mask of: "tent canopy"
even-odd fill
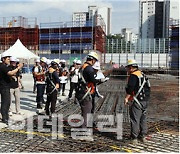
[[[27,59],[29,59],[27,60],[34,58],[32,59],[37,59],[40,57],[38,56],[37,55],[33,53],[25,47],[19,39],[17,39],[17,40],[13,46],[12,46],[7,50],[4,52],[8,52],[10,55],[11,56],[18,58]]]

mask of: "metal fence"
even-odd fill
[[[115,39],[113,38],[107,38],[106,41],[106,53],[169,53],[169,39],[167,38],[149,39],[137,39],[133,41],[126,41],[122,38]]]

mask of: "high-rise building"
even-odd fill
[[[87,12],[74,12],[72,17],[73,25],[74,26],[78,27],[82,27],[86,25],[87,22],[85,21],[89,21],[89,13]]]
[[[101,25],[102,25],[102,23],[106,26],[103,28],[107,36],[108,35],[111,33],[111,8],[107,7],[99,7],[95,5],[91,5],[93,6],[88,6],[88,12],[74,12],[73,15],[73,19],[72,19],[74,23],[81,21],[83,21],[85,22],[80,22],[83,24],[87,24],[88,20],[89,22],[92,21],[94,26]],[[103,18],[103,22],[102,20]],[[86,20],[86,22],[85,21]]]
[[[140,38],[144,39],[147,38],[165,38],[169,37],[168,26],[169,28],[169,15],[170,1],[162,0],[140,0],[139,3],[139,27],[139,32]]]
[[[132,28],[123,28],[121,31],[122,34],[126,42],[130,42],[133,43],[137,42],[138,36],[138,35],[132,32]]]
[[[88,6],[88,11],[90,15],[90,17],[95,17],[97,15],[101,15],[102,19],[103,19],[106,26],[106,30],[105,31],[106,35],[109,35],[111,32],[111,8],[107,7],[103,6],[105,7],[92,6]]]

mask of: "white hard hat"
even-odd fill
[[[53,60],[47,59],[46,62],[47,65],[50,65],[52,61]]]
[[[10,57],[12,56],[9,54],[10,53],[5,52],[4,51],[1,55],[1,58]]]
[[[45,63],[47,63],[47,58],[45,57],[43,57],[39,60]]]
[[[100,70],[100,65],[99,61],[96,61],[94,65],[92,67],[97,70]]]
[[[17,59],[15,60],[18,62],[21,60]]]
[[[60,60],[58,59],[54,59],[53,61],[58,64],[60,63]]]
[[[87,57],[88,58],[92,58],[98,61],[98,54],[97,53],[93,51],[94,52],[90,52]]]
[[[66,60],[62,59],[61,61],[62,63],[66,63]]]
[[[17,58],[15,57],[10,57],[10,61],[15,62],[17,62]]]
[[[137,60],[131,59],[129,60],[128,61],[127,67],[128,66],[132,66],[137,67],[138,65],[136,61]]]
[[[76,64],[80,64],[81,65],[82,64],[81,60],[76,60]]]
[[[38,62],[39,64],[40,60],[41,59],[36,59],[35,63],[36,62]]]
[[[76,63],[77,61],[77,59],[75,59],[74,58],[73,63]]]

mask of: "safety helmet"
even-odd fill
[[[132,59],[128,60],[127,68],[129,66],[137,67],[138,65],[136,61],[137,60]]]
[[[94,65],[92,67],[97,70],[100,70],[100,65],[99,61],[96,61]]]
[[[46,62],[47,65],[50,65],[52,61],[53,60],[47,59]]]
[[[43,57],[39,60],[45,63],[47,63],[47,58],[45,57]]]
[[[12,56],[7,52],[3,52],[1,55],[1,58],[10,57]]]
[[[76,60],[76,64],[82,65],[80,64],[82,64],[81,60]]]
[[[10,61],[13,62],[17,62],[17,58],[15,57],[10,57]]]
[[[53,61],[58,64],[60,63],[60,60],[58,59],[54,59]]]
[[[75,59],[74,58],[73,63],[75,63],[79,60]]]
[[[16,62],[19,62],[21,60],[17,59],[16,58]]]
[[[66,63],[66,60],[62,59],[61,61],[62,63]]]
[[[90,52],[87,56],[87,58],[92,58],[96,60],[97,62],[98,60],[98,54],[97,53],[93,51],[94,52]]]
[[[35,63],[36,62],[38,62],[39,64],[40,60],[41,59],[36,59]]]

